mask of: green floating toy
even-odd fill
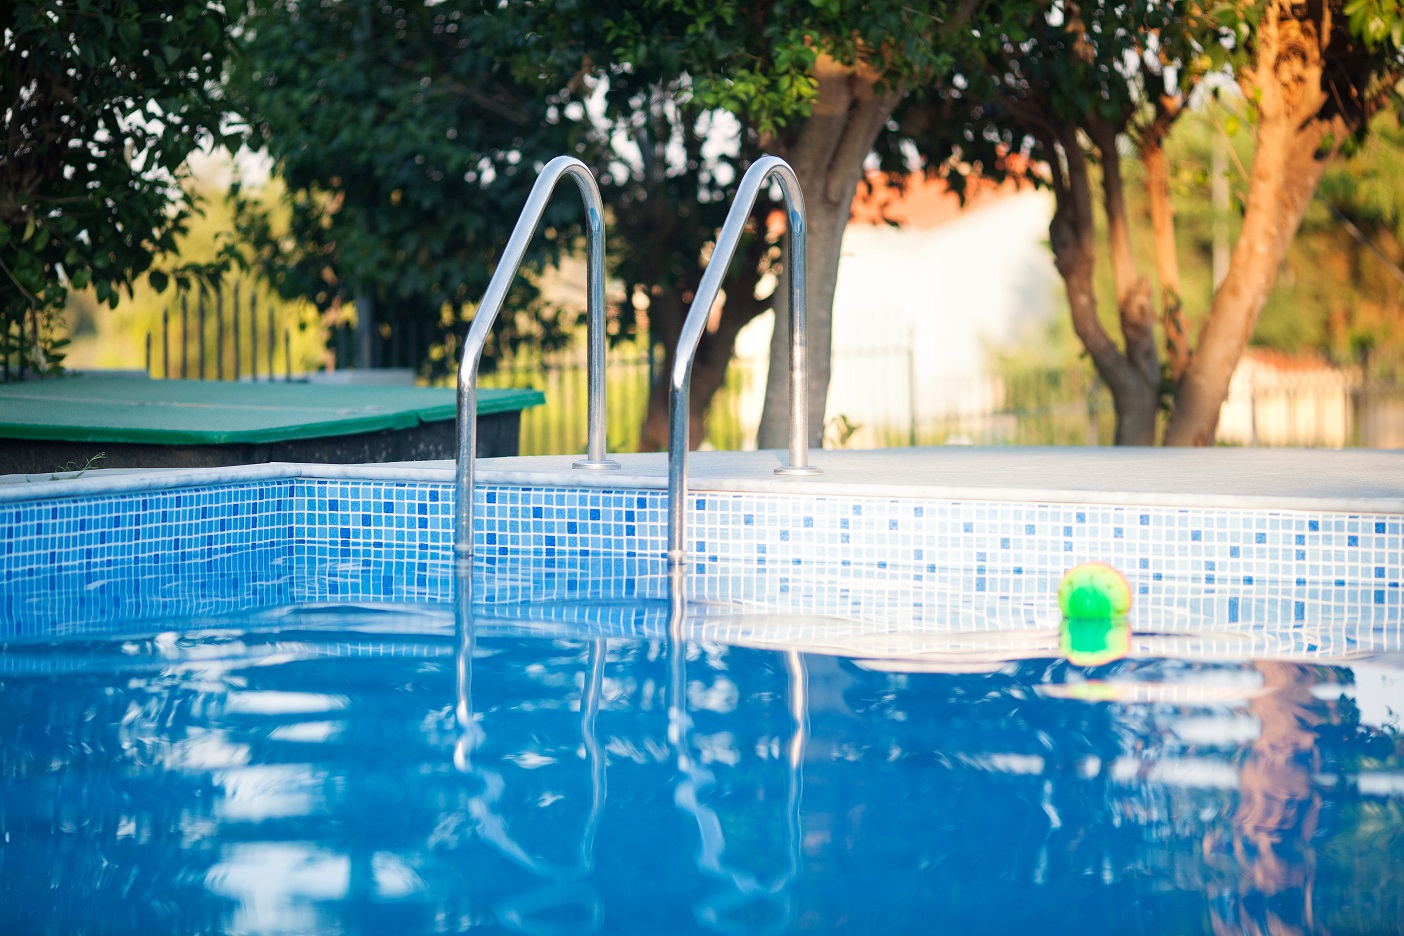
[[[1058,590],[1059,607],[1064,617],[1071,619],[1099,619],[1124,618],[1129,614],[1131,606],[1131,589],[1125,577],[1111,566],[1101,563],[1085,563],[1074,567],[1064,575]]]
[[[1076,566],[1065,574],[1059,587],[1058,598],[1063,617],[1059,633],[1060,652],[1072,663],[1083,666],[1095,666],[1129,655],[1131,630],[1127,619],[1131,605],[1131,590],[1124,576],[1112,567],[1101,563],[1087,563]]]

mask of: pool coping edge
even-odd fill
[[[690,493],[739,493],[861,498],[1114,505],[1197,509],[1292,510],[1356,514],[1404,514],[1404,498],[1221,494],[1037,488],[811,482],[802,479],[762,478],[697,479],[689,484]],[[90,477],[12,476],[0,483],[0,504],[101,496],[148,491],[293,479],[391,481],[414,483],[454,483],[454,469],[409,463],[349,465],[272,463],[256,465],[209,468],[130,470]],[[477,471],[477,483],[519,487],[551,487],[644,490],[666,490],[668,479],[654,475],[578,472],[567,470],[528,471],[496,469],[484,466]]]

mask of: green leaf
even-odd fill
[[[152,288],[158,293],[164,292],[169,283],[169,277],[165,272],[153,269],[149,272],[148,277],[149,282]]]

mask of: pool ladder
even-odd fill
[[[752,164],[741,181],[683,325],[670,376],[668,470],[668,561],[676,582],[681,580],[686,561],[686,516],[690,383],[698,343],[761,188],[773,179],[779,185],[786,207],[789,265],[789,462],[774,469],[777,475],[812,476],[822,471],[808,463],[806,336],[806,291],[807,225],[801,189],[793,169],[779,157],[763,156]],[[485,343],[552,192],[562,176],[569,175],[576,183],[586,204],[587,256],[588,432],[587,457],[573,464],[576,469],[607,470],[621,467],[606,455],[605,418],[604,223],[600,191],[588,168],[578,159],[564,155],[549,162],[539,175],[476,314],[465,343],[458,379],[455,550],[460,566],[471,568],[473,552],[473,484],[476,449],[476,408],[477,376]]]
[[[603,206],[597,183],[583,161],[563,155],[548,162],[536,180],[475,316],[466,339],[458,375],[457,420],[455,551],[460,565],[471,566],[473,551],[473,490],[476,449],[477,378],[485,343],[522,261],[527,246],[538,225],[553,191],[563,175],[571,177],[578,187],[586,206],[587,260],[587,337],[588,425],[587,456],[572,466],[580,470],[617,470],[621,465],[606,456],[605,312],[605,252]]]
[[[773,177],[779,184],[787,208],[789,276],[789,414],[790,420],[789,463],[776,468],[775,474],[801,476],[820,474],[820,469],[808,464],[806,337],[806,295],[807,225],[802,193],[793,169],[779,157],[765,156],[755,161],[744,175],[686,317],[670,376],[668,558],[670,567],[677,569],[686,562],[686,517],[690,382],[697,347],[707,320],[755,202],[763,186]]]

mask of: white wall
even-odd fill
[[[871,426],[881,423],[906,426],[912,414],[908,400],[915,395],[918,419],[978,406],[969,389],[989,373],[987,349],[1009,342],[1030,324],[1046,320],[1056,313],[1058,277],[1045,241],[1053,208],[1051,194],[1025,191],[995,200],[936,228],[924,230],[850,224],[845,235],[834,306],[834,367],[826,409],[830,417],[842,413],[855,423]],[[743,420],[753,431],[759,420],[773,319],[769,313],[746,328],[737,339],[737,356],[750,362],[749,392],[742,408]],[[866,443],[861,432],[850,443],[860,447]],[[916,364],[909,386],[908,358]]]

